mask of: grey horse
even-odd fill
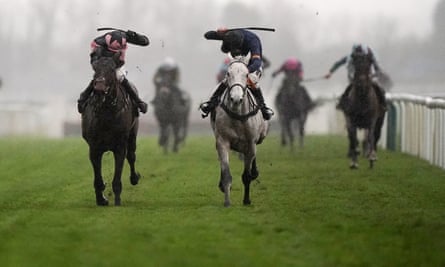
[[[242,180],[244,187],[244,195],[243,204],[247,205],[251,204],[250,195],[250,183],[258,177],[259,173],[257,167],[256,159],[257,145],[263,141],[267,134],[269,126],[267,121],[264,120],[257,104],[246,84],[247,80],[248,71],[245,58],[241,57],[231,59],[226,76],[227,89],[223,96],[220,104],[211,115],[211,124],[216,141],[216,146],[221,168],[219,187],[224,194],[224,206],[230,206],[230,193],[232,182],[232,177],[229,164],[229,154],[231,150],[242,153],[244,162],[244,170],[242,176]]]

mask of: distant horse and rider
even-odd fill
[[[219,188],[224,194],[224,206],[231,206],[230,195],[232,183],[232,176],[229,163],[229,155],[231,150],[238,152],[243,155],[244,169],[241,177],[244,187],[243,205],[251,205],[250,192],[250,183],[259,176],[256,154],[258,144],[262,143],[268,132],[268,121],[273,114],[272,110],[266,107],[258,83],[261,73],[262,57],[261,43],[257,35],[247,30],[233,30],[221,29],[217,31],[210,31],[205,34],[205,39],[222,40],[222,51],[230,53],[232,58],[227,67],[227,72],[210,101],[204,103],[200,106],[205,118],[210,112],[211,118],[211,126],[215,135],[216,147],[220,164],[220,175]],[[250,53],[250,58],[245,57]]]
[[[349,142],[349,146],[348,155],[351,159],[350,168],[354,169],[358,168],[358,154],[359,156],[358,146],[357,129],[365,129],[365,138],[363,147],[366,149],[365,154],[369,161],[370,168],[374,167],[374,163],[377,159],[377,144],[380,138],[386,111],[386,106],[385,93],[382,87],[372,80],[372,66],[377,73],[382,72],[379,66],[372,50],[367,46],[360,44],[355,44],[352,49],[352,53],[348,56],[343,58],[335,63],[326,76],[328,79],[334,71],[341,65],[348,63],[348,76],[351,82],[341,97],[337,107],[344,112]]]
[[[180,89],[178,85],[179,79],[179,67],[173,58],[167,57],[155,73],[153,80],[156,89],[155,96],[151,103],[154,105],[154,113],[159,125],[160,130],[158,142],[161,147],[163,147],[165,153],[169,152],[170,142],[170,137],[173,136],[172,152],[179,152],[179,146],[184,143],[188,133],[189,117],[191,106],[191,96],[185,91]]]
[[[105,152],[112,151],[114,156],[114,174],[112,182],[112,188],[114,195],[114,204],[117,206],[121,205],[121,199],[122,185],[121,178],[125,157],[130,165],[130,181],[132,185],[137,185],[141,175],[135,170],[136,152],[136,144],[139,122],[139,110],[146,113],[146,104],[138,97],[136,89],[126,78],[121,68],[124,63],[124,55],[126,48],[126,42],[146,46],[149,42],[147,37],[131,31],[126,32],[118,30],[103,35],[97,38],[93,42],[91,57],[91,64],[94,71],[94,76],[87,89],[83,91],[78,102],[78,107],[81,117],[82,135],[89,147],[89,158],[93,167],[94,175],[94,186],[97,206],[108,206],[108,200],[104,195],[105,185],[102,175],[102,157]]]
[[[303,80],[303,67],[301,62],[297,58],[291,57],[284,62],[281,67],[272,73],[273,78],[280,73],[284,73],[285,77],[283,79],[282,84],[275,99],[275,107],[276,105],[281,131],[281,142],[282,146],[289,144],[292,150],[294,147],[294,136],[293,129],[295,125],[298,129],[299,141],[299,146],[303,148],[304,142],[305,130],[305,126],[308,114],[315,106],[315,102],[313,102],[306,89],[301,83]]]

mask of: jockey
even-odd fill
[[[286,78],[295,77],[297,78],[300,83],[303,79],[303,68],[302,64],[297,58],[291,57],[284,62],[280,68],[272,73],[272,78],[276,77],[279,73],[284,72]]]
[[[265,120],[269,120],[273,116],[274,112],[265,105],[264,99],[258,83],[262,73],[262,67],[263,63],[262,58],[262,47],[261,42],[258,36],[252,32],[243,29],[237,30],[218,29],[217,31],[209,31],[205,33],[204,38],[211,40],[222,40],[221,52],[226,53],[230,53],[233,58],[240,55],[245,56],[250,52],[251,57],[247,67],[249,71],[248,78],[248,86],[256,99]],[[201,116],[206,117],[211,111],[215,109],[219,102],[219,99],[227,87],[225,79],[223,80],[213,94],[209,101],[205,102],[200,105],[200,109],[204,114]]]
[[[303,82],[303,73],[304,75],[303,67],[302,63],[298,59],[294,57],[289,57],[281,66],[281,67],[272,73],[272,78],[276,77],[279,73],[283,72],[285,76],[285,77],[283,81],[283,87],[287,85],[287,83],[292,83],[296,82],[298,85],[302,80]],[[312,103],[312,100],[304,87],[301,87],[303,92],[303,95],[307,103]]]
[[[346,108],[347,97],[351,88],[351,84],[353,80],[355,69],[353,58],[357,55],[364,55],[368,56],[376,74],[380,73],[381,69],[379,65],[371,48],[365,45],[361,44],[354,44],[350,55],[345,56],[333,64],[329,71],[325,76],[326,79],[329,79],[336,70],[342,65],[347,64],[348,78],[350,84],[348,86],[345,91],[340,98],[339,105],[338,103],[337,108],[342,109]],[[373,82],[373,86],[381,104],[386,107],[385,90],[381,87],[377,83]],[[372,77],[372,72],[368,74]]]
[[[162,86],[166,86],[170,88],[174,94],[178,95],[182,100],[182,94],[178,86],[180,78],[180,71],[178,65],[174,59],[170,57],[166,57],[162,63],[157,70],[153,78],[153,82],[156,89],[156,93],[155,98],[150,102],[156,103],[159,91]]]
[[[137,34],[136,32],[115,30],[107,33],[94,39],[91,44],[90,63],[92,63],[101,57],[112,57],[115,53],[120,53],[118,68],[116,70],[117,77],[131,98],[137,103],[139,110],[143,113],[147,113],[147,104],[139,98],[137,91],[133,84],[129,82],[127,78],[125,77],[126,73],[123,69],[123,65],[125,64],[125,55],[127,47],[127,42],[138,45],[146,46],[150,43],[146,36]],[[80,114],[84,111],[87,101],[93,90],[93,81],[91,81],[86,89],[80,94],[80,98],[78,100],[78,110]]]

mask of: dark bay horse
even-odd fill
[[[189,94],[182,90],[180,91],[181,95],[173,92],[171,86],[165,85],[161,85],[157,93],[156,101],[152,102],[154,106],[154,113],[159,125],[160,130],[158,142],[160,146],[164,148],[166,154],[169,150],[169,140],[171,135],[173,135],[173,141],[172,152],[178,152],[180,144],[184,143],[188,132],[189,116],[191,105],[191,99]]]
[[[295,125],[298,129],[299,141],[299,146],[303,148],[305,131],[305,126],[308,114],[315,106],[315,105],[307,93],[306,88],[299,83],[299,78],[296,75],[292,76],[288,76],[284,78],[282,85],[275,99],[275,105],[277,109],[281,131],[281,142],[282,146],[289,144],[293,151],[294,145],[294,133],[293,131]]]
[[[260,144],[266,136],[268,131],[268,122],[264,120],[257,104],[249,89],[246,87],[248,71],[244,57],[237,57],[230,62],[226,76],[228,87],[222,97],[222,103],[211,113],[211,123],[214,133],[216,141],[216,146],[221,168],[219,187],[224,194],[224,206],[230,206],[230,193],[232,181],[232,177],[229,164],[229,154],[231,149],[242,154],[244,163],[244,170],[242,176],[242,180],[244,187],[244,195],[243,204],[248,206],[251,202],[250,197],[250,183],[258,177],[259,173],[257,167],[256,158],[257,144]]]
[[[93,81],[94,87],[94,93],[90,97],[87,105],[81,119],[82,135],[89,146],[89,156],[94,172],[94,185],[96,197],[96,204],[100,206],[108,205],[108,201],[105,197],[103,193],[105,186],[102,175],[102,158],[104,153],[108,151],[112,151],[114,156],[114,174],[112,182],[112,187],[114,194],[114,202],[118,207],[121,203],[121,197],[122,185],[121,178],[124,161],[126,157],[130,166],[130,181],[132,185],[136,185],[140,178],[140,174],[135,171],[136,149],[136,141],[138,129],[138,112],[136,106],[131,100],[119,81],[116,76],[116,63],[119,57],[119,52],[113,57],[103,57],[93,63],[94,75]]]
[[[349,93],[347,96],[347,103],[343,111],[345,117],[349,143],[348,155],[351,159],[350,168],[354,169],[358,168],[358,146],[357,129],[364,129],[365,135],[364,146],[366,150],[365,154],[368,159],[370,164],[371,169],[377,159],[377,143],[380,137],[385,114],[386,110],[383,104],[379,102],[378,97],[375,90],[379,90],[372,81],[370,74],[371,65],[372,65],[370,58],[365,54],[359,54],[352,58],[355,69],[354,75]]]

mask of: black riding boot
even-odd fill
[[[92,80],[87,87],[80,95],[79,99],[77,101],[78,105],[77,103],[78,112],[80,113],[83,113],[85,109],[86,105],[86,103],[94,88],[93,85],[93,80]]]
[[[202,103],[201,103],[200,107],[199,107],[204,114],[202,114],[203,119],[204,118],[208,116],[208,114],[216,108],[219,102],[219,100],[221,96],[224,92],[226,88],[226,84],[223,82],[221,82],[211,97],[209,101]]]
[[[136,88],[127,80],[129,79],[124,78],[122,82],[122,84],[130,96],[137,104],[140,111],[140,112],[145,113],[147,112],[147,109],[148,105],[144,101],[139,98]]]
[[[259,87],[255,88],[257,89],[252,89],[251,91],[255,98],[259,107],[260,107],[263,117],[266,120],[270,120],[271,118],[274,114],[273,110],[269,108],[266,106],[264,98],[261,91]]]
[[[351,85],[348,85],[348,86],[345,91],[341,96],[339,100],[339,102],[336,107],[336,108],[344,111],[347,106],[347,97],[351,89]]]
[[[386,111],[386,103],[385,90],[384,92],[383,88],[376,84],[374,84],[375,91],[380,103],[384,108]]]

